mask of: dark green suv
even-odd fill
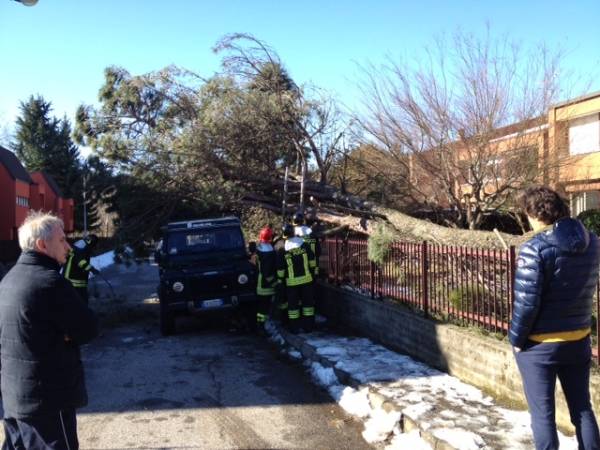
[[[162,229],[163,235],[154,257],[159,264],[160,282],[158,292],[160,303],[160,330],[163,335],[169,335],[175,332],[176,326],[175,320],[178,315],[193,314],[207,314],[244,307],[250,307],[255,304],[256,272],[255,266],[250,263],[249,255],[246,249],[239,219],[235,217],[204,219],[170,223]]]

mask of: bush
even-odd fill
[[[591,210],[584,211],[578,215],[578,219],[581,220],[584,225],[591,231],[600,236],[600,209],[593,209]]]
[[[379,264],[386,262],[390,252],[390,248],[395,239],[393,233],[386,227],[380,224],[369,237],[368,242],[368,258],[369,260]]]
[[[452,290],[449,295],[449,300],[456,310],[469,311],[473,310],[473,305],[478,298],[480,302],[486,293],[485,288],[479,285],[468,284],[466,285]]]

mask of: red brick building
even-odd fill
[[[65,232],[72,232],[74,228],[74,203],[73,199],[64,198],[58,186],[51,176],[43,172],[35,172],[31,174],[27,172],[14,153],[0,146],[0,212],[0,241],[13,241],[18,239],[17,232],[18,228],[22,223],[30,210],[42,210],[54,213],[65,222]]]

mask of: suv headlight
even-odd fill
[[[247,283],[249,279],[247,275],[245,274],[240,274],[238,277],[238,283],[242,285]]]
[[[182,282],[178,281],[176,282],[174,282],[172,286],[173,291],[178,293],[182,292],[184,288],[184,284]]]

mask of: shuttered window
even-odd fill
[[[587,153],[600,151],[600,114],[594,114],[575,119],[569,124],[569,151],[571,155],[583,154]]]

